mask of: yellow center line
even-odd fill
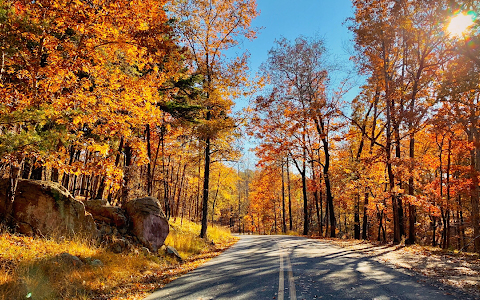
[[[296,292],[292,268],[289,255],[287,254],[286,258],[286,262],[288,270],[289,288],[290,296],[290,300],[296,300]]]
[[[278,300],[284,300],[284,272],[283,251],[280,250],[279,252],[280,262],[280,268],[279,283],[278,296]]]
[[[287,270],[288,274],[289,296],[290,300],[296,300],[296,292],[294,280],[293,272],[290,259],[290,252],[286,249],[282,249],[280,243],[277,244],[279,251],[280,268],[279,273],[279,277],[278,300],[284,300],[285,294],[284,296],[285,284],[285,278],[284,271]]]

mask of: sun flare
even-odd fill
[[[451,35],[456,36],[461,36],[468,28],[474,24],[474,23],[471,16],[464,14],[458,14],[458,15],[451,19],[449,26],[448,25],[447,30]]]

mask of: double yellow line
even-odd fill
[[[280,244],[277,243],[279,250],[280,266],[279,277],[279,281],[278,300],[284,300],[285,284],[285,278],[284,273],[286,270],[288,274],[288,278],[289,292],[290,300],[296,300],[296,292],[293,274],[290,258],[290,254],[287,249],[282,249]]]

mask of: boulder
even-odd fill
[[[102,200],[90,200],[85,202],[84,201],[85,208],[87,212],[91,213],[94,219],[98,222],[103,222],[110,225],[115,226],[118,228],[126,227],[127,223],[127,219],[122,209],[118,207],[108,205],[106,201]]]
[[[130,230],[135,234],[142,244],[154,252],[157,252],[159,248],[163,245],[166,238],[169,232],[169,225],[167,220],[158,200],[152,197],[145,197],[132,200],[126,203],[125,208],[130,221]]]
[[[176,258],[178,261],[182,262],[183,260],[179,253],[178,252],[175,248],[171,246],[167,246],[165,249],[165,253],[170,256]]]
[[[86,212],[83,203],[74,199],[72,195],[62,186],[55,182],[20,179],[18,183],[12,210],[13,219],[17,222],[17,232],[30,235],[34,233],[46,236],[70,236],[79,234],[85,236],[98,237],[97,228],[92,215]],[[6,200],[5,192],[0,192],[0,202]]]
[[[78,268],[83,266],[84,264],[78,257],[70,254],[66,252],[64,252],[59,255],[58,255],[56,260],[63,262],[72,267],[74,267]]]
[[[102,261],[98,259],[94,259],[90,264],[95,267],[100,267],[104,265]]]

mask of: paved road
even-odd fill
[[[465,299],[465,295],[452,294],[423,282],[422,278],[409,275],[379,263],[370,257],[320,241],[290,236],[242,236],[240,241],[234,246],[196,270],[172,282],[145,299],[148,300],[180,299],[184,300],[195,299],[276,299],[280,300],[311,299],[431,299],[439,300],[454,299]]]

